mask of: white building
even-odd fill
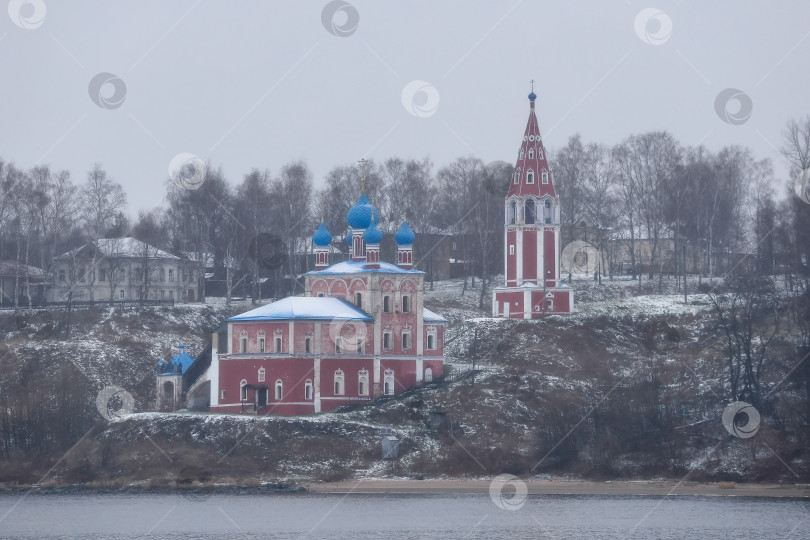
[[[193,302],[198,300],[199,281],[201,277],[201,265],[197,262],[183,259],[133,238],[109,238],[94,241],[55,258],[48,297],[50,301],[66,301],[71,294],[73,300],[173,300],[177,302]]]

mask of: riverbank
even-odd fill
[[[0,494],[22,494],[31,493],[51,495],[69,495],[86,494],[93,495],[176,494],[193,497],[216,495],[274,495],[278,494],[405,495],[490,494],[491,479],[429,479],[421,480],[399,479],[359,479],[354,481],[322,482],[293,481],[289,482],[227,482],[197,483],[185,485],[157,486],[153,484],[135,484],[117,487],[80,484],[61,486],[28,486],[0,487]],[[732,497],[793,498],[810,499],[810,484],[774,484],[719,482],[715,483],[681,482],[657,480],[603,481],[567,480],[556,479],[552,480],[520,480],[525,484],[528,495],[613,496],[709,496]]]
[[[614,495],[635,496],[666,496],[670,495],[703,496],[764,497],[810,498],[810,484],[743,484],[727,482],[709,483],[662,481],[605,481],[601,482],[572,480],[526,480],[525,484],[529,495],[583,495],[606,496]],[[491,480],[445,480],[360,480],[353,481],[302,484],[309,492],[337,494],[446,494],[489,493]]]

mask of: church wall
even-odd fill
[[[423,354],[426,356],[443,356],[444,334],[444,325],[425,323],[423,332],[424,338],[423,342],[425,345]],[[431,329],[435,329],[436,337],[436,349],[427,349],[427,336]]]
[[[507,261],[506,274],[505,276],[507,284],[514,284],[516,277],[517,255],[516,235],[516,231],[514,228],[510,228],[507,232],[506,237],[506,244],[504,248],[506,251],[506,257]],[[510,253],[510,246],[514,246],[514,253]]]
[[[537,274],[536,268],[537,264],[537,260],[538,239],[536,230],[527,229],[523,231],[522,253],[523,257],[523,282],[529,281],[534,282],[536,278]]]
[[[524,305],[524,295],[522,289],[515,292],[496,292],[496,301],[499,302],[499,311],[498,316],[502,316],[504,310],[503,306],[505,302],[509,302],[509,318],[523,318]]]
[[[545,273],[546,285],[552,287],[556,284],[555,280],[554,269],[558,264],[555,239],[555,233],[553,229],[546,229],[544,232],[544,267],[543,272]]]
[[[416,369],[416,360],[408,359],[387,359],[383,357],[380,362],[381,376],[381,384],[384,384],[384,377],[385,371],[389,369],[394,371],[394,392],[397,394],[412,386],[417,382]],[[380,391],[382,394],[383,390],[382,385]]]

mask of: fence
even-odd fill
[[[62,310],[69,307],[71,310],[86,309],[97,307],[103,308],[107,307],[132,308],[166,306],[174,306],[176,302],[172,299],[166,300],[119,300],[79,301],[79,300],[59,302],[33,302],[30,309],[42,310],[57,309]],[[17,309],[29,309],[28,303],[20,305]],[[0,309],[11,310],[16,309],[12,306],[7,306]]]

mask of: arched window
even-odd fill
[[[367,396],[369,393],[369,378],[367,369],[363,369],[358,372],[358,396]]]
[[[391,299],[390,295],[385,295],[383,298],[383,312],[386,313],[390,313],[391,311]]]
[[[430,350],[434,350],[436,347],[435,342],[436,344],[436,337],[434,333],[429,333],[427,336],[427,349]]]
[[[534,148],[530,149],[528,155],[529,159],[534,159]]]
[[[547,200],[546,199],[545,206],[545,222],[547,223],[551,223],[552,214],[551,201]]]
[[[519,184],[519,182],[521,171],[520,167],[518,167],[515,172],[514,180],[513,183],[515,184]]]
[[[525,223],[530,224],[535,224],[536,214],[535,203],[533,199],[528,199],[525,203]]]
[[[508,222],[511,224],[515,224],[516,220],[516,203],[517,202],[513,201],[509,203],[509,209]]]
[[[549,178],[548,171],[545,169],[543,169],[541,175],[542,180],[542,184],[548,184],[549,182]]]
[[[305,341],[305,352],[307,353],[311,353],[312,351],[311,345],[312,341],[312,338],[306,336]]]
[[[243,378],[240,383],[240,397],[241,401],[246,401],[247,399],[247,381]]]
[[[534,172],[531,170],[530,169],[527,173],[527,184],[534,184]]]
[[[402,312],[405,313],[409,313],[410,311],[410,297],[406,295],[402,295]]]
[[[264,382],[266,378],[266,370],[264,367],[260,367],[258,371],[258,381],[260,382]]]
[[[542,146],[539,146],[538,149],[538,159],[543,159],[543,150]]]
[[[311,379],[307,379],[305,383],[305,400],[311,400],[313,394],[312,390],[313,388]]]
[[[282,352],[282,338],[278,335],[275,339],[275,352],[278,353]]]
[[[280,401],[283,397],[283,384],[282,382],[279,378],[275,383],[275,399]]]
[[[344,376],[343,370],[339,369],[335,371],[334,380],[334,395],[345,395]]]
[[[524,150],[521,146],[521,148],[519,152],[519,159],[523,159],[524,154]]]
[[[386,369],[384,373],[384,395],[393,395],[395,390],[394,379],[394,371],[390,369]]]
[[[429,367],[425,369],[424,378],[425,382],[431,382],[433,379],[433,375],[432,368]]]
[[[264,337],[260,337],[258,341],[259,343],[259,351],[260,353],[264,353],[265,351],[265,339]]]
[[[356,292],[355,295],[355,303],[356,307],[361,308],[362,308],[362,293],[360,292]]]
[[[243,331],[240,334],[240,353],[247,353],[248,345],[247,332]]]

